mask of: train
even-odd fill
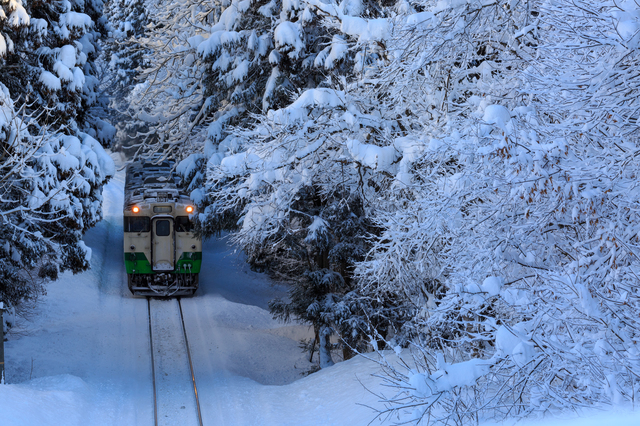
[[[130,163],[126,168],[124,207],[123,206],[124,260],[129,290],[136,296],[157,296],[164,297],[193,295],[198,289],[202,258],[202,247],[201,240],[194,231],[193,218],[197,213],[195,205],[180,185],[180,179],[173,171],[174,162],[165,160],[161,161],[144,160]]]

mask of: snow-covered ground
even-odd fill
[[[0,385],[0,426],[51,425],[153,425],[153,398],[147,303],[144,298],[132,298],[126,286],[122,257],[122,220],[123,176],[120,172],[105,189],[105,219],[85,237],[92,250],[92,270],[78,275],[67,274],[48,287],[48,292],[28,318],[19,318],[5,344],[8,385]],[[285,293],[285,288],[270,283],[265,276],[249,271],[240,256],[221,239],[205,243],[201,287],[195,297],[182,301],[205,425],[368,425],[375,413],[365,405],[380,407],[376,397],[366,389],[382,390],[380,380],[371,375],[377,371],[375,363],[357,357],[308,376],[301,375],[312,366],[298,347],[300,339],[311,336],[308,327],[275,322],[267,310],[269,299]],[[544,425],[580,426],[601,425],[630,426],[640,424],[640,416],[631,412],[597,414],[588,418],[559,419]],[[183,367],[162,366],[169,383],[172,375],[183,374]],[[186,424],[175,420],[171,424]]]

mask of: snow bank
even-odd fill
[[[99,398],[95,390],[88,387],[82,379],[69,375],[47,377],[33,380],[24,384],[14,384],[0,385],[0,414],[3,426],[24,426],[28,425],[49,426],[56,426],[62,423],[68,426],[94,424],[108,424],[108,418],[100,419],[105,413],[94,416],[92,412],[98,408],[97,399]]]

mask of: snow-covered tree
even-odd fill
[[[136,79],[140,72],[145,66],[143,51],[138,41],[145,34],[145,27],[148,23],[144,0],[112,0],[107,3],[107,10],[109,19],[112,23],[111,34],[112,39],[106,50],[108,57],[110,70],[113,74],[112,78],[113,90],[112,96],[116,102],[123,102],[133,87],[137,83]]]
[[[74,2],[64,0],[48,2],[31,2],[23,4],[19,0],[4,1],[2,22],[5,48],[1,49],[6,55],[0,66],[2,81],[18,101],[27,105],[28,111],[40,110],[42,115],[37,122],[59,128],[68,128],[67,132],[86,131],[104,143],[109,143],[113,135],[113,128],[98,116],[104,99],[101,95],[94,62],[99,52],[98,40],[104,33],[103,4],[101,0]]]
[[[46,279],[56,279],[61,272],[68,270],[75,272],[83,271],[89,267],[90,250],[82,242],[82,233],[101,219],[102,186],[114,172],[113,162],[96,139],[84,133],[73,136],[44,131],[34,135],[29,132],[31,117],[17,111],[7,88],[0,83],[0,168],[2,175],[0,182],[0,236],[0,299],[11,306],[35,297],[43,291],[42,285]]]
[[[245,147],[245,151],[219,159],[217,167],[210,159],[209,185],[213,208],[224,223],[226,211],[240,217],[240,229],[233,238],[248,252],[250,262],[291,280],[300,277],[292,287],[290,303],[275,301],[272,308],[276,315],[286,319],[295,315],[313,324],[318,337],[327,332],[340,334],[347,348],[360,348],[370,322],[385,330],[406,314],[389,300],[382,297],[373,300],[358,292],[352,278],[354,265],[363,260],[369,248],[368,238],[378,232],[367,217],[372,205],[389,184],[388,169],[393,168],[398,157],[394,146],[381,147],[388,135],[401,130],[396,121],[385,119],[376,113],[377,100],[357,97],[357,93],[327,89],[309,89],[290,105],[261,117],[259,123],[253,128],[236,130],[232,135],[237,146]],[[385,172],[375,175],[369,171],[373,167]],[[366,306],[376,307],[365,313]],[[356,84],[349,89],[359,91]]]
[[[356,292],[352,274],[355,263],[362,260],[368,249],[367,235],[376,232],[367,219],[371,203],[386,184],[387,175],[373,176],[368,170],[381,145],[388,143],[388,135],[401,129],[393,119],[378,121],[378,100],[354,96],[350,91],[362,92],[352,80],[375,76],[377,63],[385,60],[383,41],[390,31],[390,21],[378,18],[388,13],[384,8],[355,1],[338,4],[317,2],[288,2],[251,5],[245,2],[234,2],[222,12],[209,37],[198,44],[198,50],[214,72],[210,100],[218,112],[210,126],[203,154],[190,156],[178,169],[189,181],[204,182],[196,164],[207,165],[207,191],[192,186],[194,199],[203,200],[199,222],[204,233],[209,234],[222,229],[234,230],[241,225],[235,239],[247,252],[252,265],[294,282],[290,303],[275,300],[271,307],[275,315],[285,319],[295,316],[314,325],[317,341],[328,342],[327,334],[340,334],[347,357],[352,349],[361,349],[365,331],[372,322],[384,330],[404,314],[387,308],[396,304],[368,298]],[[380,163],[395,159],[392,148],[384,151]],[[334,84],[348,90],[314,89]],[[377,19],[363,19],[355,14]],[[363,145],[357,139],[370,142]]]
[[[138,117],[150,123],[154,127],[149,136],[150,143],[143,147],[152,153],[161,151],[183,159],[196,152],[204,155],[195,186],[203,180],[205,164],[210,158],[224,156],[240,149],[227,139],[230,127],[250,125],[253,114],[285,106],[302,90],[325,84],[327,74],[346,75],[353,72],[357,54],[349,50],[346,42],[335,27],[322,25],[325,16],[329,16],[320,4],[276,0],[268,2],[235,1],[209,4],[192,2],[177,10],[167,2],[148,2],[147,7],[151,25],[141,43],[148,53],[149,66],[140,77],[143,81],[132,96],[139,111]],[[359,13],[380,14],[380,7],[365,8],[360,1],[353,0],[327,10],[340,16]],[[215,227],[203,222],[204,233],[210,233]],[[191,162],[186,168],[193,171]]]
[[[131,108],[131,93],[137,83],[137,79],[140,74],[148,65],[144,58],[144,50],[140,42],[145,33],[145,28],[149,23],[144,0],[112,0],[107,2],[105,12],[109,19],[110,25],[109,38],[105,47],[106,62],[108,62],[107,81],[103,83],[110,95],[111,103],[109,112],[113,115],[118,131],[117,138],[118,146],[127,146],[133,143],[137,132],[147,132],[147,124],[135,119],[136,113],[135,107]]]
[[[355,51],[367,59],[363,60],[362,79],[352,84],[333,80],[332,88],[306,90],[290,105],[257,117],[257,125],[235,130],[221,145],[240,151],[232,156],[210,157],[209,186],[216,216],[228,220],[221,212],[230,212],[241,217],[237,240],[246,247],[263,247],[281,251],[279,258],[321,262],[318,230],[330,236],[333,230],[322,214],[337,200],[360,200],[367,220],[373,220],[373,248],[365,261],[356,258],[354,288],[362,298],[393,300],[412,318],[385,337],[390,345],[412,342],[425,351],[421,362],[425,370],[418,373],[391,371],[391,379],[407,396],[407,405],[392,405],[392,410],[418,406],[416,421],[427,419],[466,423],[480,412],[497,417],[513,412],[524,415],[574,404],[594,405],[634,397],[636,368],[637,292],[632,283],[637,279],[635,160],[637,150],[636,41],[638,26],[635,3],[559,2],[557,5],[536,2],[416,2],[397,5],[397,15],[385,20],[356,20],[334,12],[325,2],[316,6],[328,11],[327,25],[341,30],[347,43],[356,40]],[[302,292],[291,294],[330,318],[324,308],[334,302],[338,281],[313,276]],[[323,285],[331,291],[331,301],[314,294],[309,282]],[[466,372],[458,381],[439,380],[459,369]],[[306,197],[309,192],[322,201],[311,209]],[[367,56],[368,43],[378,48],[375,57]]]
[[[358,265],[356,276],[365,287],[406,296],[416,307],[414,318],[404,327],[420,350],[417,369],[402,371],[389,368],[389,381],[400,389],[389,409],[404,412],[406,421],[467,424],[480,416],[498,418],[633,400],[638,385],[636,364],[639,298],[636,287],[638,266],[635,179],[637,166],[633,158],[638,145],[636,67],[639,7],[633,2],[497,2],[424,2],[421,12],[408,15],[392,48],[398,52],[385,87],[416,130],[408,132],[418,141],[408,174],[397,176],[396,192],[388,194],[375,214],[381,233],[368,260]],[[422,95],[411,88],[424,87]]]
[[[635,2],[503,0],[426,0],[380,3],[271,0],[267,2],[190,3],[177,11],[164,2],[150,2],[149,14],[157,19],[143,41],[150,64],[131,97],[138,100],[140,117],[153,125],[154,150],[184,158],[178,167],[200,209],[199,226],[205,236],[221,229],[235,230],[234,239],[247,251],[251,264],[295,281],[289,301],[272,303],[273,313],[284,319],[296,316],[313,324],[326,350],[328,334],[336,333],[357,350],[365,342],[385,341],[395,348],[411,345],[421,351],[423,371],[388,371],[408,403],[389,406],[392,411],[421,405],[414,418],[466,423],[480,413],[491,416],[549,410],[568,405],[590,405],[633,397],[636,387],[638,294],[634,285],[638,272],[636,199],[638,7]],[[461,370],[460,381],[440,379]],[[323,365],[332,363],[324,349]]]
[[[97,56],[98,39],[103,32],[102,2],[98,0],[84,1],[23,2],[19,0],[0,1],[0,152],[0,168],[2,172],[0,206],[2,237],[0,243],[0,299],[12,305],[34,297],[43,290],[41,284],[48,279],[54,279],[64,270],[78,272],[88,268],[89,251],[82,242],[82,233],[101,219],[101,188],[113,172],[113,162],[105,153],[100,143],[107,143],[113,134],[111,126],[99,118],[100,96],[94,63]]]

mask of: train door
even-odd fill
[[[152,269],[155,271],[173,271],[175,268],[175,244],[173,219],[170,217],[153,218],[152,225]]]

